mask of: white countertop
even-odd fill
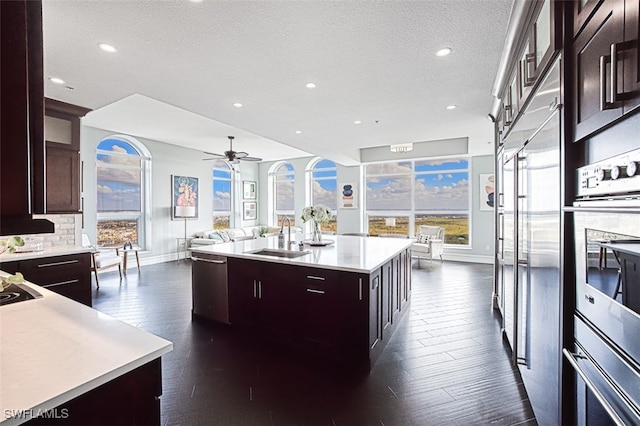
[[[277,249],[277,237],[260,238],[242,241],[204,246],[195,246],[191,248],[192,253],[206,253],[224,256],[267,261],[277,263],[306,266],[363,273],[371,273],[391,258],[412,245],[412,239],[390,238],[329,235],[322,237],[336,242],[327,246],[320,247],[304,246],[304,251],[309,251],[306,255],[295,258],[285,258],[252,254],[247,252],[266,248]],[[290,251],[299,251],[296,243]]]
[[[26,283],[42,294],[42,298],[0,306],[0,422],[2,426],[17,425],[30,419],[6,418],[7,414],[19,410],[47,411],[151,361],[172,350],[172,343],[37,285]],[[7,277],[6,273],[0,270],[0,277]]]
[[[0,255],[0,263],[4,262],[13,261],[25,260],[65,255],[83,253],[92,251],[91,248],[80,246],[56,246],[58,247],[53,247],[40,251],[26,252],[10,253],[6,252]]]

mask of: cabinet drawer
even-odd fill
[[[43,258],[17,261],[2,263],[2,269],[10,273],[20,272],[29,281],[84,304],[91,306],[90,267],[90,253],[47,257]]]

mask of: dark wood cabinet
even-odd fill
[[[90,267],[90,253],[75,254],[47,257],[32,259],[4,262],[0,264],[0,269],[12,274],[18,272],[22,273],[26,280],[84,304],[88,306],[92,306]]]
[[[81,212],[80,191],[80,118],[90,111],[89,109],[47,98],[45,102],[45,117],[47,204],[47,213],[77,213]]]
[[[578,141],[606,126],[636,108],[640,103],[640,90],[638,55],[637,51],[639,14],[637,1],[605,0],[597,4],[593,13],[573,43],[572,53],[574,64],[574,141]]]
[[[0,1],[1,62],[3,66],[0,74],[1,86],[0,129],[0,181],[12,183],[3,185],[0,195],[0,235],[53,232],[53,223],[43,219],[33,220],[31,214],[45,214],[45,150],[43,132],[43,93],[44,89],[43,72],[42,8],[41,1]]]
[[[368,371],[388,342],[398,321],[407,310],[411,292],[410,273],[410,253],[407,249],[370,274],[284,264],[246,259],[228,258],[229,297],[231,325],[258,331],[262,335],[284,338],[295,346],[312,350],[305,353],[327,356],[326,360],[336,365],[356,365]]]
[[[26,423],[28,426],[77,425],[89,426],[94,425],[161,425],[161,415],[160,406],[162,391],[161,359],[157,358],[61,405],[40,417],[33,419]],[[47,414],[58,414],[55,417]]]

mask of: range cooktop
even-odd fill
[[[11,284],[4,287],[4,291],[0,293],[0,306],[23,301],[35,299],[44,297],[40,293],[24,284]]]

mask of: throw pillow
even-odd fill
[[[431,238],[431,236],[430,235],[418,234],[417,238],[417,242],[423,244],[425,244],[429,242]]]
[[[218,233],[222,238],[224,242],[230,242],[231,240],[231,238],[227,232],[228,231],[222,230],[220,231],[218,231]]]

